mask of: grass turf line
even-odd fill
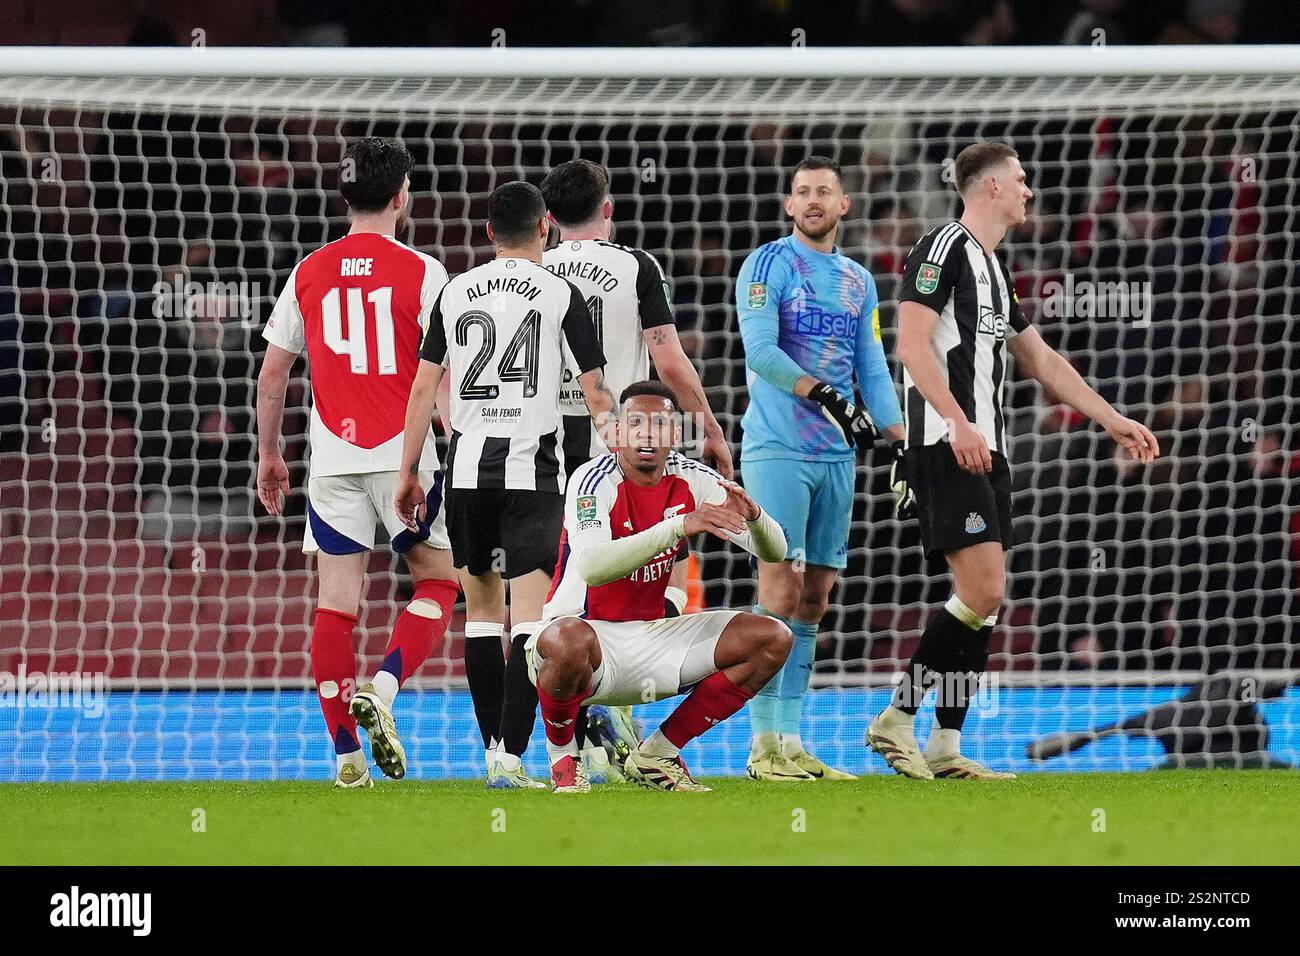
[[[1293,863],[1300,855],[1300,774],[1282,771],[1165,771],[1127,774],[1037,774],[1006,783],[917,782],[877,775],[846,783],[760,784],[737,778],[712,779],[713,794],[671,795],[620,784],[596,788],[590,795],[559,798],[542,791],[487,791],[480,781],[383,781],[370,791],[334,791],[327,782],[45,784],[0,785],[0,864],[347,864],[361,851],[368,862],[451,864],[1234,864]],[[203,809],[207,832],[193,832],[194,809]],[[1094,832],[1097,809],[1105,813],[1105,832]]]

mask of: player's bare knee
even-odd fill
[[[814,623],[819,623],[827,612],[829,604],[827,596],[820,596],[804,594],[800,599],[792,615],[799,620]]]
[[[760,603],[767,612],[782,617],[789,617],[794,614],[800,602],[801,590],[797,575],[784,566],[778,568],[760,578]]]
[[[790,629],[783,623],[773,618],[753,615],[754,620],[751,626],[753,654],[756,663],[774,672],[784,664],[792,648],[793,638]]]
[[[965,597],[959,592],[959,596],[970,609],[981,616],[986,617],[997,612],[1002,605],[1005,595],[1005,577],[983,579],[965,589]]]
[[[799,605],[798,592],[794,587],[789,589],[774,589],[768,592],[761,600],[761,606],[766,612],[779,617],[788,618],[794,615]]]
[[[548,663],[554,663],[567,671],[588,668],[597,637],[590,626],[576,619],[565,618],[548,625],[538,637],[538,651]]]
[[[983,605],[981,610],[986,616],[995,612],[1000,608],[1005,598],[1006,588],[1006,578],[1004,574],[989,575],[983,583],[983,587],[979,589]]]

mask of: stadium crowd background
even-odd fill
[[[942,163],[974,137],[1005,136],[1019,148],[1037,195],[1029,220],[1008,244],[1025,311],[1108,398],[1155,429],[1167,456],[1142,476],[1114,457],[1108,443],[1065,407],[1038,408],[1027,385],[1010,390],[1018,520],[1010,605],[994,638],[992,667],[1055,669],[1299,667],[1294,625],[1300,565],[1297,314],[1300,116],[1291,114],[1151,116],[961,126],[929,120],[899,125],[779,122],[762,118],[602,124],[432,117],[420,123],[354,123],[326,117],[22,111],[0,106],[0,525],[5,543],[0,668],[45,656],[47,665],[154,676],[285,676],[302,672],[310,603],[300,551],[307,404],[300,379],[286,422],[295,491],[286,527],[251,502],[253,381],[263,343],[257,330],[294,262],[347,227],[332,175],[345,139],[365,132],[404,136],[416,157],[412,242],[459,273],[492,255],[481,225],[486,193],[509,178],[540,180],[548,165],[580,153],[611,168],[617,239],[652,251],[669,271],[679,327],[737,447],[745,368],[732,308],[734,274],[750,249],[783,233],[783,171],[811,151],[838,158],[855,203],[841,246],[872,269],[880,287],[887,353],[892,345],[894,285],[907,249],[926,229],[956,212]],[[511,45],[655,43],[786,44],[796,28],[814,44],[1088,43],[1096,27],[1112,42],[1279,42],[1294,25],[1284,3],[1217,0],[1057,4],[897,0],[857,3],[855,19],[830,14],[833,5],[791,2],[653,5],[622,2],[548,4],[545,17],[520,15],[509,3],[375,4],[299,3],[181,4],[131,21],[93,4],[48,26],[34,4],[6,1],[11,43],[189,43],[190,22],[204,24],[207,43],[486,44],[499,26]],[[847,669],[891,670],[910,653],[926,605],[934,602],[913,529],[893,521],[882,459],[863,462],[849,567],[824,626],[819,656]],[[1069,272],[1075,281],[1150,282],[1152,321],[1048,317],[1043,288]],[[176,281],[256,283],[255,322],[240,322],[236,303],[208,303],[205,316],[158,317],[153,288]],[[704,544],[704,603],[749,604],[748,568]],[[404,578],[380,578],[362,626],[376,652]]]

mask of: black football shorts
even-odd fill
[[[984,475],[969,474],[960,467],[948,442],[941,441],[931,445],[907,449],[905,460],[909,483],[916,497],[923,548],[933,568],[945,566],[944,555],[982,542],[1000,542],[1008,552],[1013,543],[1012,489],[1008,463],[1001,453],[991,452],[992,470]]]
[[[452,489],[446,495],[446,521],[455,567],[467,569],[471,575],[479,575],[495,570],[508,580],[539,569],[550,576],[555,570],[563,521],[564,496],[558,493],[499,489]]]

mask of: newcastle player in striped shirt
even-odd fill
[[[1067,360],[1048,346],[1022,315],[1007,267],[993,254],[1008,229],[1023,222],[1032,193],[1016,151],[1001,142],[980,142],[962,150],[955,162],[956,185],[965,205],[962,217],[923,236],[909,254],[899,296],[897,352],[904,369],[906,447],[905,466],[916,501],[923,545],[933,566],[950,568],[955,586],[949,601],[932,616],[891,703],[869,726],[868,742],[896,772],[914,778],[1011,779],[1013,774],[994,771],[960,753],[960,735],[971,692],[987,663],[989,637],[1006,592],[1005,557],[1012,543],[1011,486],[1002,400],[1009,351],[1019,368],[1063,401],[1102,426],[1131,459],[1146,463],[1160,454],[1156,437],[1143,425],[1119,414],[1081,378]],[[922,754],[914,735],[913,719],[929,687],[937,685],[936,723]]]
[[[732,457],[723,429],[710,409],[698,372],[684,351],[675,326],[666,279],[658,262],[646,251],[611,242],[613,207],[606,168],[589,160],[575,159],[557,165],[540,185],[550,216],[559,228],[559,244],[545,252],[543,263],[549,270],[571,281],[585,296],[607,363],[605,374],[613,394],[648,377],[652,361],[658,377],[678,396],[682,412],[696,419],[703,436],[702,457],[726,478],[733,477]],[[607,451],[592,426],[580,391],[571,385],[574,376],[566,370],[562,397],[565,431],[565,463],[570,476],[583,463]]]
[[[567,358],[578,371],[578,382],[598,426],[615,423],[618,404],[603,381],[604,357],[582,294],[570,283],[541,266],[548,223],[544,200],[536,186],[514,181],[497,188],[489,198],[488,234],[497,248],[494,260],[456,277],[442,287],[428,325],[406,415],[405,443],[395,508],[408,527],[416,527],[425,498],[416,470],[421,435],[428,429],[442,376],[449,367],[451,434],[446,467],[447,527],[454,561],[466,599],[466,674],[487,753],[488,784],[495,787],[545,786],[526,777],[520,763],[535,721],[537,697],[524,666],[522,646],[536,630],[554,567],[563,520],[564,461],[558,442],[560,382]],[[501,654],[506,595],[503,579],[509,581],[512,652],[507,664]]]
[[[703,435],[702,457],[728,479],[733,477],[732,457],[724,432],[711,411],[697,371],[683,349],[675,325],[666,279],[658,262],[646,251],[611,242],[613,206],[607,169],[591,160],[574,159],[555,166],[540,185],[550,216],[560,229],[560,242],[544,254],[545,267],[572,282],[585,297],[606,359],[605,376],[613,394],[649,377],[652,358],[657,376],[678,396],[682,412],[699,427]],[[587,461],[608,451],[593,428],[573,370],[566,369],[561,396],[564,430],[565,465],[570,476]],[[591,770],[592,783],[604,782],[610,774],[603,769],[606,751],[598,742],[601,727],[625,746],[635,743],[629,709],[601,709],[592,715],[592,733],[588,733],[588,715],[585,706],[579,714],[578,744]],[[687,599],[689,551],[685,540],[666,592],[665,615],[674,616],[684,613]]]

